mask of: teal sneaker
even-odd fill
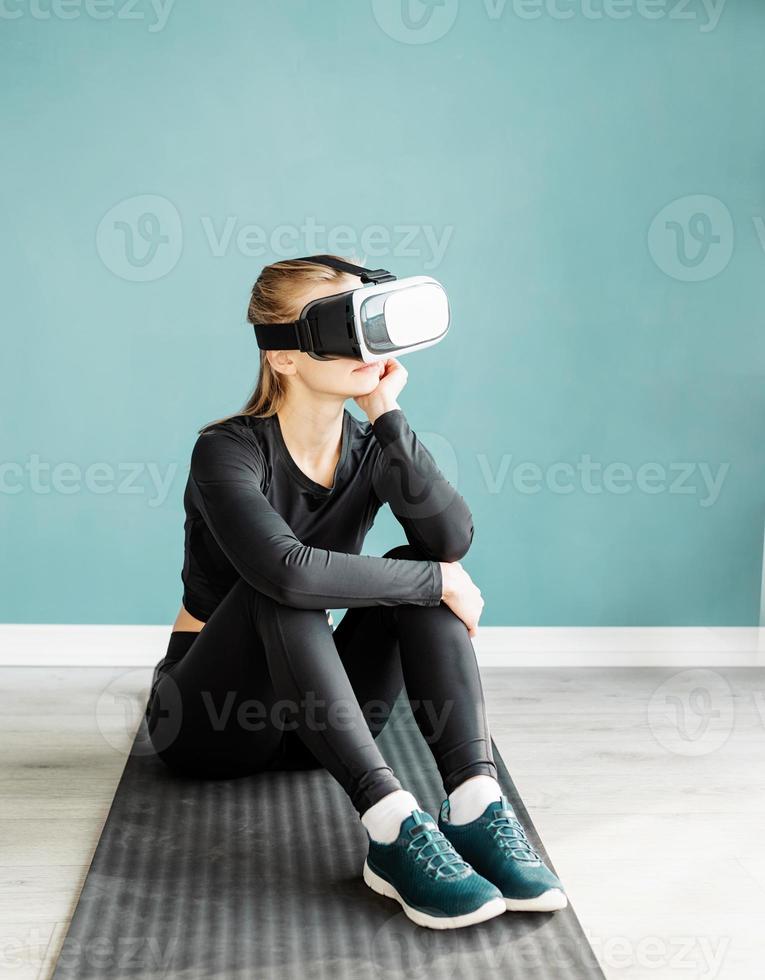
[[[439,827],[456,849],[480,874],[500,888],[508,909],[512,911],[553,911],[565,908],[568,903],[562,884],[555,874],[547,868],[530,843],[507,798],[503,795],[501,800],[490,803],[479,818],[464,824],[449,823],[449,804],[448,797],[441,805],[439,816]]]
[[[408,918],[418,925],[436,929],[453,929],[481,922],[503,913],[505,909],[505,902],[499,889],[477,873],[454,849],[429,813],[418,809],[402,821],[398,838],[393,843],[382,843],[372,839],[368,832],[369,850],[363,869],[364,882],[374,891],[399,902]]]

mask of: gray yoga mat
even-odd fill
[[[361,871],[367,848],[367,836],[345,793],[325,769],[267,772],[232,780],[196,780],[173,775],[151,751],[143,722],[119,784],[58,961],[53,980],[313,980],[394,980],[415,978],[473,980],[500,977],[581,980],[604,977],[572,907],[556,913],[506,913],[484,923],[457,930],[439,931],[415,926],[393,900],[376,895],[362,882]],[[408,701],[401,695],[377,743],[403,783],[432,815],[436,816],[444,793],[430,750],[416,726]],[[494,743],[493,748],[502,786],[541,855],[545,851]]]

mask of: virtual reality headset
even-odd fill
[[[425,275],[399,279],[384,269],[370,270],[328,255],[317,255],[291,261],[322,264],[360,278],[363,286],[309,302],[302,311],[299,319],[290,323],[253,323],[259,349],[300,350],[319,360],[345,357],[373,362],[423,349],[442,340],[449,329],[450,311],[445,289],[434,279]]]

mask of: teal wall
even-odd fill
[[[316,250],[354,252],[403,275],[430,271],[447,285],[454,307],[453,327],[445,343],[408,359],[409,383],[401,402],[413,425],[456,481],[474,511],[477,536],[464,563],[485,594],[483,625],[750,625],[758,623],[763,533],[765,366],[765,128],[763,124],[765,5],[759,0],[506,0],[449,0],[426,7],[418,0],[176,0],[175,4],[119,0],[5,0],[0,15],[0,95],[7,134],[1,145],[3,307],[0,620],[13,622],[168,623],[179,608],[183,493],[188,457],[199,425],[240,407],[255,381],[256,344],[244,318],[249,289],[263,263]],[[367,552],[378,554],[404,538],[388,514],[368,537]]]

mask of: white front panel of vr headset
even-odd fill
[[[383,361],[393,357],[399,358],[407,354],[424,349],[441,341],[449,331],[450,319],[445,330],[440,336],[388,352],[379,354],[371,351],[366,344],[360,325],[361,320],[360,313],[362,303],[370,297],[382,293],[388,293],[418,285],[433,284],[443,290],[442,285],[432,277],[426,276],[414,276],[395,281],[362,287],[354,292],[353,299],[354,326],[357,342],[360,348],[363,362],[370,363],[377,361]]]

